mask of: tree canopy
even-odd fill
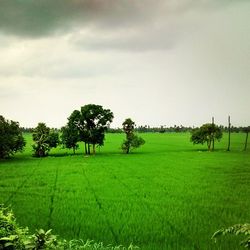
[[[11,120],[7,120],[2,116],[0,116],[0,158],[6,158],[15,153],[19,151],[22,151],[25,145],[25,143],[21,130],[19,126],[19,123]]]
[[[195,144],[202,144],[207,143],[208,151],[211,151],[211,147],[212,143],[214,140],[218,140],[218,141],[222,138],[223,132],[222,134],[222,129],[216,125],[212,123],[206,123],[208,124],[204,124],[199,128],[194,129],[191,133],[191,138],[190,140]]]
[[[67,126],[78,131],[79,140],[85,142],[85,153],[90,155],[90,145],[92,145],[93,154],[95,154],[96,149],[96,145],[102,146],[104,144],[105,134],[109,126],[113,119],[113,113],[109,109],[105,109],[100,105],[93,104],[89,104],[81,107],[80,111],[74,110],[68,119],[68,123]]]
[[[33,130],[33,135],[32,133],[33,141],[36,143],[32,145],[34,152],[34,156],[39,157],[43,157],[47,156],[51,148],[56,147],[59,143],[59,134],[55,131],[54,130],[47,127],[45,123],[38,123],[37,127]]]

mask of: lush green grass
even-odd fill
[[[130,155],[121,154],[120,147],[124,135],[116,134],[107,134],[105,145],[96,156],[84,157],[82,146],[74,157],[69,150],[59,148],[51,151],[51,157],[40,159],[31,157],[31,136],[26,134],[27,144],[26,151],[0,163],[0,203],[11,204],[19,223],[32,228],[53,228],[53,232],[67,238],[75,238],[92,239],[108,243],[128,245],[132,242],[144,249],[238,249],[238,239],[229,239],[228,243],[219,243],[215,245],[210,239],[213,232],[222,227],[250,221],[250,151],[243,152],[244,134],[232,134],[232,145],[231,152],[226,152],[226,138],[216,145],[216,152],[207,152],[205,146],[193,146],[189,141],[190,134],[141,134],[147,144]]]

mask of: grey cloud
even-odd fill
[[[153,29],[152,26],[149,30],[145,29],[137,30],[125,30],[122,32],[103,32],[80,35],[72,38],[71,41],[74,44],[79,48],[83,48],[88,50],[92,50],[96,51],[101,50],[112,50],[116,51],[119,50],[137,52],[152,50],[170,49],[175,46],[177,39],[178,41],[179,34],[176,30],[165,27],[166,28],[161,28]]]
[[[0,29],[5,32],[21,36],[29,36],[34,37],[41,36],[45,36],[53,32],[57,32],[64,31],[70,28],[76,28],[86,24],[92,26],[103,24],[115,26],[120,24],[127,25],[137,20],[144,19],[143,16],[147,16],[146,11],[149,1],[147,0],[143,3],[137,0],[132,2],[124,0],[119,1],[113,0],[70,0],[52,0],[21,1],[15,0],[1,0],[0,5]]]
[[[172,0],[142,0],[118,0],[40,0],[29,0],[25,1],[15,0],[0,0],[0,31],[18,36],[39,37],[49,35],[53,33],[64,32],[73,29],[85,27],[97,27],[111,29],[128,27],[143,26],[155,21],[161,17],[165,17],[174,13],[186,11],[190,9],[198,7],[204,9],[211,7],[223,6],[228,3],[239,2],[230,0],[219,1],[215,0],[206,0],[198,2],[193,0],[184,0],[180,1]]]
[[[27,77],[34,78],[36,77],[48,79],[73,79],[92,78],[96,77],[105,76],[107,72],[115,74],[116,73],[114,67],[110,70],[110,64],[104,65],[101,68],[96,65],[84,63],[80,62],[82,61],[77,61],[73,63],[71,62],[64,63],[59,60],[54,60],[50,62],[45,61],[36,63],[35,58],[30,64],[26,65],[25,64],[17,66],[15,64],[14,69],[10,67],[0,67],[0,73],[1,77],[9,78],[16,77]]]

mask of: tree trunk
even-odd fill
[[[231,137],[230,139],[231,133],[231,129],[230,116],[228,118],[228,146],[227,151],[230,151],[230,147]]]
[[[246,138],[245,142],[244,151],[246,151],[247,147],[248,137],[248,133],[250,132],[246,132]]]
[[[90,155],[90,144],[88,143],[87,147],[88,145],[88,155]]]
[[[126,152],[126,154],[129,154],[130,147],[128,145]]]
[[[85,148],[85,153],[87,156],[88,151],[87,153],[87,146],[86,142],[84,142]]]
[[[207,143],[208,149],[208,151],[211,151],[211,141],[210,139]]]
[[[93,144],[93,153],[95,156],[96,150],[96,144]]]

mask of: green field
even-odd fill
[[[107,134],[105,144],[95,156],[85,157],[81,146],[74,157],[69,150],[58,148],[51,151],[49,157],[41,159],[32,157],[31,140],[31,135],[25,135],[27,145],[24,153],[19,153],[10,159],[0,161],[0,203],[11,205],[20,225],[27,226],[32,230],[36,228],[53,228],[54,233],[68,239],[73,238],[92,239],[108,243],[128,245],[132,242],[144,249],[240,249],[238,238],[230,237],[226,243],[220,241],[216,244],[210,239],[213,232],[222,227],[238,223],[250,222],[250,151],[243,152],[244,134],[232,134],[231,152],[225,151],[227,143],[226,136],[220,143],[216,143],[216,152],[206,152],[206,146],[193,146],[189,139],[190,135],[185,133],[170,134],[141,134],[147,143],[141,148],[128,155],[122,154],[119,148],[124,137],[122,134]]]

